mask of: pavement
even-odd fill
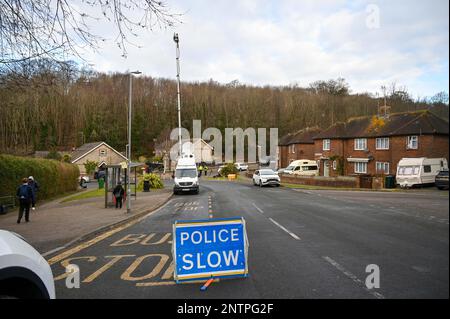
[[[62,203],[63,198],[58,199],[42,203],[37,203],[35,211],[30,210],[30,222],[26,223],[23,218],[21,224],[17,224],[17,211],[0,216],[0,229],[3,229],[15,232],[21,235],[35,248],[42,254],[46,255],[49,252],[61,249],[75,241],[80,240],[94,232],[112,225],[120,223],[155,209],[165,203],[169,199],[172,194],[171,189],[165,189],[161,190],[153,190],[147,193],[141,192],[137,194],[137,198],[132,198],[132,210],[130,214],[126,214],[126,204],[125,202],[122,209],[108,208],[104,208],[104,197],[99,197]],[[75,196],[73,194],[67,197]]]
[[[353,298],[372,299],[395,298],[449,298],[449,192],[398,192],[393,193],[340,191],[308,191],[285,188],[259,188],[243,182],[202,181],[199,195],[187,195],[173,196],[164,206],[122,226],[103,232],[47,257],[55,277],[57,298],[178,298],[182,299],[229,298]],[[244,279],[223,280],[213,283],[206,292],[199,291],[203,283],[177,284],[173,281],[172,240],[172,226],[175,220],[208,218],[210,205],[214,218],[243,216],[246,221],[249,244],[249,277]],[[65,284],[65,267],[70,263],[80,267],[80,288],[68,289]],[[377,265],[380,270],[380,288],[368,289],[365,285],[368,265]]]

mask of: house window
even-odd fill
[[[418,149],[418,136],[408,136],[407,139],[407,149]]]
[[[99,151],[99,155],[103,157],[107,155],[107,151],[104,149],[103,149]]]
[[[331,140],[329,139],[324,139],[323,142],[323,149],[324,151],[329,150],[330,150],[331,146]]]
[[[357,150],[366,150],[367,148],[367,139],[365,138],[358,138],[354,140],[354,149]]]
[[[389,150],[389,138],[377,138],[376,141],[376,149],[379,150]]]
[[[367,163],[365,162],[356,162],[354,163],[355,173],[365,173],[363,174],[367,173]]]
[[[377,174],[389,174],[390,165],[389,162],[376,162],[376,170]]]
[[[332,167],[334,171],[335,170],[337,169],[337,162],[335,159],[332,163]]]

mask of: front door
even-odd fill
[[[325,160],[324,163],[324,177],[329,177],[329,169],[330,165],[328,160]]]

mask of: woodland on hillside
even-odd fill
[[[86,142],[103,141],[124,152],[127,137],[127,119],[129,75],[117,73],[99,73],[71,62],[59,62],[43,59],[26,61],[0,73],[0,152],[26,155],[38,150],[69,150]],[[384,99],[368,94],[353,94],[344,79],[315,82],[304,88],[296,86],[274,87],[270,86],[260,87],[245,85],[235,81],[223,85],[212,80],[206,82],[182,82],[182,126],[191,129],[193,119],[202,120],[202,128],[215,127],[222,131],[226,128],[263,128],[278,127],[280,136],[307,127],[317,126],[324,128],[338,121],[344,121],[351,117],[377,114],[379,105],[384,103]],[[133,112],[132,127],[133,153],[136,157],[141,155],[152,156],[155,141],[162,133],[177,126],[176,80],[140,76],[133,79]],[[391,106],[391,113],[427,109],[448,120],[448,94],[441,92],[430,98],[414,100],[406,89],[392,84],[385,88],[387,104]]]

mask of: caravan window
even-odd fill
[[[429,165],[425,165],[424,168],[424,173],[430,173],[431,171],[431,166]]]
[[[303,171],[311,171],[318,170],[318,167],[315,165],[309,165],[307,166],[303,166]]]
[[[418,166],[401,166],[399,170],[399,175],[418,175],[420,171],[420,167]]]

